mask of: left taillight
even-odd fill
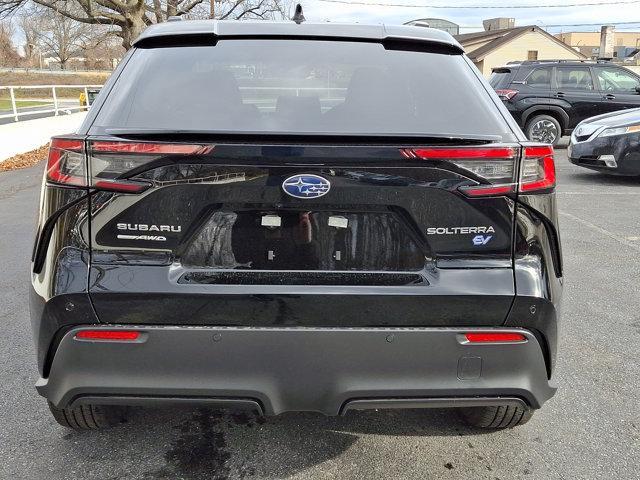
[[[154,163],[165,158],[172,159],[177,157],[209,155],[213,150],[213,145],[201,144],[151,142],[136,142],[101,140],[85,140],[69,137],[52,137],[50,146],[47,167],[47,181],[57,184],[78,187],[90,187],[100,190],[124,193],[140,193],[151,187],[151,182],[129,177],[147,164]]]
[[[151,187],[150,181],[139,178],[130,178],[131,174],[144,171],[146,166],[153,164],[158,165],[165,161],[170,163],[183,162],[185,157],[200,157],[210,155],[213,151],[215,146],[207,144],[120,141],[95,139],[87,141],[87,150],[92,181],[92,186],[101,190],[114,191],[124,193],[139,193]]]
[[[53,137],[51,140],[48,157],[46,178],[50,182],[58,184],[80,187],[86,187],[88,183],[87,180],[87,174],[86,161],[84,151],[84,141],[79,139],[59,137]]]

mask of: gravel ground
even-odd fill
[[[566,284],[557,375],[558,393],[527,425],[512,430],[486,433],[466,428],[447,410],[354,413],[342,419],[309,414],[289,414],[264,420],[245,413],[228,414],[204,409],[139,409],[126,425],[104,432],[75,433],[58,426],[49,415],[44,402],[32,387],[37,377],[27,307],[28,266],[42,166],[0,174],[0,266],[0,315],[4,331],[0,338],[0,479],[233,479],[237,478],[460,479],[636,479],[640,478],[640,420],[638,396],[640,389],[640,363],[638,359],[640,328],[640,180],[605,177],[570,165],[563,149],[557,154],[560,215],[566,271]]]

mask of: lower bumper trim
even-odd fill
[[[411,409],[434,408],[453,408],[468,407],[491,406],[503,406],[507,405],[511,406],[526,407],[530,406],[523,400],[516,397],[446,397],[442,398],[408,398],[386,399],[357,399],[346,402],[339,413],[344,416],[348,411],[357,410],[386,409]]]
[[[91,325],[91,329],[140,329],[148,339],[143,343],[122,343],[77,341],[73,337],[82,327],[71,330],[63,337],[53,358],[49,376],[38,381],[36,390],[59,408],[90,402],[115,404],[196,403],[258,409],[267,416],[290,411],[315,411],[334,416],[348,410],[368,408],[421,408],[475,405],[516,400],[537,409],[555,393],[555,387],[550,385],[541,345],[530,331],[518,328],[328,328],[256,327],[100,326]],[[514,344],[464,344],[459,341],[460,334],[476,331],[517,332],[526,337],[527,342]]]
[[[100,396],[82,395],[71,400],[69,404],[69,408],[75,408],[82,405],[92,404],[99,405],[116,405],[139,406],[166,406],[197,405],[208,406],[214,408],[224,408],[248,410],[252,410],[260,415],[264,415],[264,410],[260,402],[252,399],[236,398],[185,397],[140,396],[120,396],[112,395]]]

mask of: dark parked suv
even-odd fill
[[[556,144],[562,135],[569,135],[577,124],[589,117],[627,108],[640,107],[640,77],[628,69],[608,62],[568,61],[528,61],[509,64],[503,67],[494,68],[489,81],[501,98],[528,138],[534,141]]]
[[[52,138],[33,254],[31,311],[40,376],[37,386],[59,424],[76,429],[98,428],[120,421],[127,405],[186,403],[253,409],[268,416],[288,411],[314,411],[335,415],[361,409],[459,407],[470,424],[494,429],[522,424],[552,396],[558,308],[563,278],[554,196],[555,178],[552,147],[528,142],[499,99],[448,34],[427,28],[324,24],[181,21],[147,28],[102,90],[77,134]]]

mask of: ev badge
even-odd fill
[[[486,245],[491,239],[493,235],[485,235],[487,236],[481,235],[477,235],[472,239],[473,245],[478,246],[482,245]]]

